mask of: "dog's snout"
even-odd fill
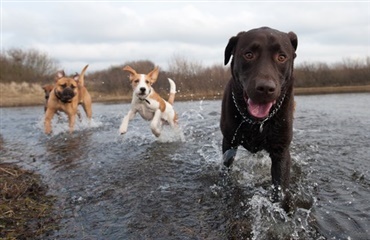
[[[275,92],[277,87],[275,83],[272,81],[259,81],[256,85],[256,90],[259,94],[268,95],[273,95]]]
[[[145,87],[141,87],[140,90],[142,93],[145,93],[146,89]]]
[[[68,87],[69,88],[65,88],[63,91],[63,95],[74,95],[74,92],[72,88]]]

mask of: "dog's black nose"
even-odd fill
[[[276,89],[276,84],[272,81],[259,81],[256,85],[256,90],[259,94],[268,95],[273,95],[275,93]]]
[[[140,91],[144,93],[146,90],[146,88],[145,87],[141,87],[140,90]]]

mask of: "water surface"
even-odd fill
[[[86,120],[77,123],[76,130],[73,134],[68,134],[67,119],[63,117],[53,122],[54,133],[50,136],[43,135],[43,107],[1,108],[1,136],[3,140],[0,162],[14,162],[41,174],[51,193],[57,197],[57,213],[61,218],[60,229],[42,239],[352,239],[370,239],[370,160],[370,107],[370,94],[340,94],[342,95],[296,96],[297,106],[294,125],[294,137],[291,148],[293,162],[291,188],[294,198],[295,208],[292,214],[285,213],[278,204],[272,204],[269,199],[270,185],[270,159],[265,152],[251,154],[240,147],[232,171],[228,173],[222,170],[221,162],[220,101],[203,101],[175,102],[175,108],[179,114],[180,131],[174,133],[167,126],[159,140],[152,135],[148,124],[138,116],[129,124],[128,134],[119,136],[118,131],[122,118],[129,108],[129,104],[93,104],[93,121],[89,127]]]

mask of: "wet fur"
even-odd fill
[[[163,123],[168,123],[174,129],[177,125],[177,115],[173,108],[173,106],[176,91],[176,87],[173,80],[169,79],[171,87],[169,99],[166,101],[156,93],[152,85],[157,81],[159,70],[157,67],[147,74],[139,74],[129,66],[127,66],[122,69],[129,73],[129,79],[130,79],[133,91],[133,95],[131,104],[131,108],[128,113],[123,119],[119,130],[120,134],[126,134],[129,122],[138,112],[144,120],[151,121],[150,126],[153,134],[157,137],[159,137],[161,133],[161,128]]]
[[[66,77],[64,71],[60,71],[57,73],[56,80],[54,87],[50,93],[46,108],[45,115],[44,126],[44,130],[46,134],[50,134],[52,131],[51,121],[55,113],[59,111],[65,112],[67,114],[69,122],[69,133],[73,132],[74,128],[76,114],[78,114],[78,105],[81,104],[89,120],[91,120],[92,114],[92,104],[91,97],[84,85],[84,75],[88,65],[86,65],[82,71],[80,75],[76,75],[72,78]]]
[[[297,47],[297,36],[292,32],[284,33],[274,29],[265,27],[245,32],[240,32],[237,36],[231,37],[225,49],[225,66],[232,56],[231,67],[232,76],[225,88],[222,103],[222,109],[220,126],[223,137],[222,148],[225,166],[230,167],[233,161],[239,144],[252,153],[260,151],[264,149],[269,153],[272,161],[271,172],[272,182],[275,187],[273,197],[276,202],[279,198],[278,193],[281,186],[285,191],[289,186],[291,159],[289,149],[292,138],[293,115],[294,109],[293,84],[293,64]],[[246,98],[254,98],[254,102],[266,102],[283,100],[281,106],[271,118],[264,122],[262,128],[260,124],[251,124],[244,121],[242,114],[253,122],[262,122],[263,119],[255,119],[248,113]],[[275,103],[271,110],[277,108]],[[260,91],[271,88],[271,91]],[[283,54],[286,58],[280,57]]]

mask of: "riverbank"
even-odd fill
[[[41,85],[35,84],[26,84],[28,83],[16,84],[12,83],[10,84],[0,84],[0,107],[13,107],[30,106],[45,105],[44,94]],[[362,86],[350,86],[328,87],[297,88],[295,88],[295,95],[312,95],[325,94],[348,93],[357,93],[370,92],[370,85],[366,85]],[[131,96],[123,95],[104,95],[98,92],[90,92],[93,102],[112,102],[122,103],[131,101]],[[214,94],[189,94],[185,95],[181,94],[176,94],[176,101],[205,100],[214,100],[221,99],[222,95],[219,93]]]
[[[43,235],[57,228],[57,217],[53,212],[54,202],[54,198],[47,194],[47,186],[42,181],[40,175],[34,173],[23,169],[14,164],[8,164],[0,163],[0,239],[32,239],[38,236]]]

